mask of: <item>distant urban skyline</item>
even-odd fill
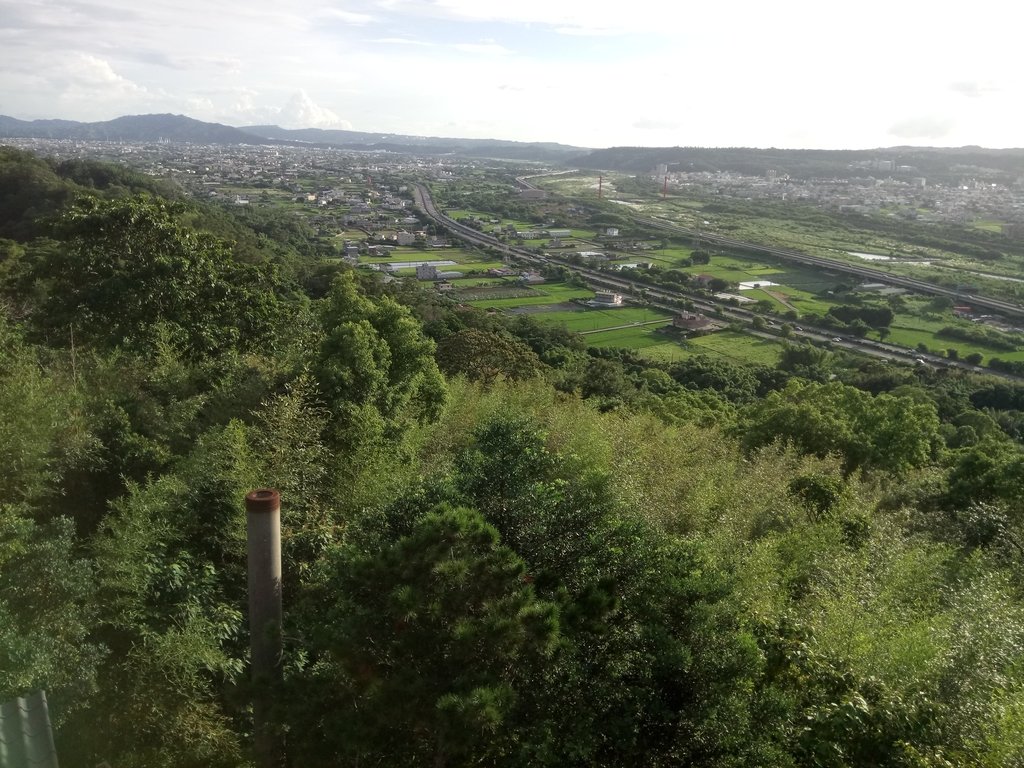
[[[675,8],[656,0],[609,4],[546,0],[354,0],[345,3],[315,0],[287,9],[265,0],[207,2],[158,0],[142,5],[126,0],[73,0],[69,2],[0,0],[0,113],[23,119],[107,120],[121,115],[168,112],[235,126],[270,123],[290,128],[313,127],[420,135],[558,142],[583,146],[738,146],[857,149],[897,145],[1024,147],[1024,73],[1016,55],[1022,11],[1015,6],[984,0],[955,8],[915,1],[897,3],[874,0],[839,7],[813,2],[729,2]]]

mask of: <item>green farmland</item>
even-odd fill
[[[735,362],[757,363],[774,366],[778,361],[782,350],[781,342],[769,340],[734,331],[722,331],[688,340],[680,343],[669,341],[659,344],[651,343],[639,349],[641,356],[663,361],[679,360],[700,354],[722,357]]]
[[[667,322],[671,316],[665,312],[640,308],[625,307],[618,309],[600,309],[592,308],[576,312],[570,311],[552,312],[535,315],[536,319],[541,322],[558,324],[568,330],[578,332],[588,332],[625,325],[658,321]]]
[[[591,346],[623,349],[642,350],[645,355],[661,359],[671,359],[673,353],[678,360],[684,354],[678,343],[657,332],[658,326],[637,326],[630,328],[626,328],[603,331],[587,335],[586,340]]]
[[[579,288],[559,283],[546,283],[540,285],[528,286],[536,295],[520,299],[500,299],[476,301],[472,302],[473,306],[485,309],[501,309],[505,310],[528,306],[541,306],[547,304],[557,304],[571,301],[575,299],[588,299],[593,298],[595,292],[586,288]]]

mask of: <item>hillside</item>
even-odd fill
[[[223,125],[203,122],[179,115],[157,114],[149,115],[124,116],[109,121],[90,123],[56,120],[23,121],[0,115],[0,138],[36,138],[140,142],[173,141],[198,143],[225,144],[254,143],[252,136],[238,129]]]
[[[148,179],[95,163],[58,163],[0,148],[0,346],[0,458],[5,468],[0,516],[0,701],[45,688],[62,763],[133,768],[244,768],[254,763],[254,716],[282,739],[290,764],[322,768],[381,766],[451,767],[779,766],[785,768],[1012,766],[1024,761],[1024,386],[987,377],[861,360],[805,344],[786,346],[777,365],[750,365],[698,355],[663,363],[622,350],[589,349],[581,336],[529,317],[472,310],[406,279],[390,282],[340,263],[332,242],[301,217],[264,208],[168,198]],[[262,486],[281,490],[283,620],[279,679],[251,680],[244,494]]]

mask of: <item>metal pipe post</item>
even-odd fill
[[[272,489],[260,489],[248,493],[245,498],[247,517],[249,617],[252,678],[254,689],[253,705],[256,759],[258,768],[275,768],[283,764],[283,751],[280,733],[271,716],[277,690],[281,685],[282,624],[280,509],[280,493]]]

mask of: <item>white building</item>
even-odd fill
[[[596,292],[593,300],[589,303],[596,306],[622,306],[623,302],[623,297],[621,294],[609,292]]]

